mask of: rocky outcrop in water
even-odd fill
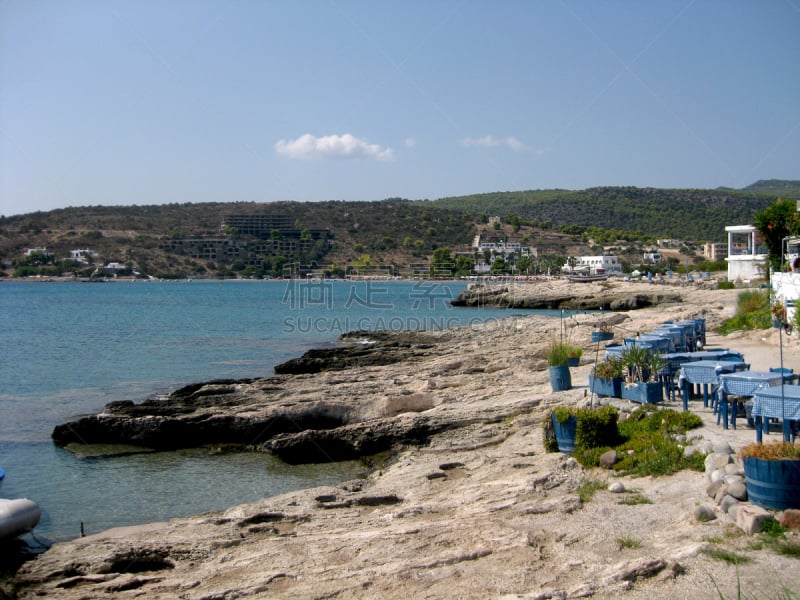
[[[474,285],[462,292],[450,303],[454,306],[515,308],[520,309],[549,309],[625,311],[639,309],[662,304],[681,302],[681,294],[669,286],[661,286],[654,284],[632,284],[617,282],[611,280],[600,282],[572,282],[554,279],[543,285],[511,284],[489,285]]]
[[[354,389],[358,383],[342,381],[339,385],[327,385],[324,378],[314,383],[314,374],[418,360],[429,355],[448,335],[435,336],[407,332],[370,334],[355,331],[344,338],[358,341],[322,351],[310,351],[280,371],[294,374],[244,380],[218,380],[186,386],[165,397],[151,398],[139,403],[120,401],[108,404],[102,413],[83,417],[55,427],[51,438],[58,444],[126,444],[164,450],[215,444],[235,444],[269,448],[291,463],[349,459],[382,451],[398,443],[425,441],[430,430],[438,430],[445,426],[422,423],[404,423],[385,413],[378,419],[373,418],[372,398]]]

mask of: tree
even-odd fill
[[[566,262],[570,269],[570,272],[573,272],[578,263],[577,257],[573,256],[569,256]]]
[[[455,265],[455,276],[466,276],[470,274],[474,269],[475,261],[471,257],[464,255],[460,255],[456,258]]]
[[[374,268],[374,264],[370,255],[368,254],[362,254],[360,257],[353,261],[353,267],[359,271],[365,271],[370,270]]]
[[[503,256],[497,256],[494,260],[491,267],[491,274],[495,275],[508,273],[509,268]]]
[[[522,256],[516,260],[516,266],[520,272],[530,273],[533,266],[533,262],[530,257]]]
[[[800,225],[798,218],[796,203],[788,200],[780,200],[755,214],[754,223],[768,250],[768,264],[775,270],[779,269],[781,260],[783,239],[791,235],[797,235],[800,230]]]
[[[432,256],[432,262],[430,272],[431,276],[441,275],[452,276],[453,260],[450,249],[446,247],[441,247],[434,250]]]

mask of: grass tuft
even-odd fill
[[[600,490],[606,489],[607,483],[601,480],[585,480],[578,489],[578,495],[583,503],[587,503],[592,500],[595,493]]]
[[[620,537],[616,539],[616,543],[620,549],[627,548],[634,549],[642,547],[642,543],[637,540],[626,535],[627,536]]]
[[[711,558],[735,565],[751,562],[752,558],[721,548],[705,548],[701,551]]]
[[[653,502],[648,498],[640,494],[630,494],[632,495],[627,495],[620,500],[618,504],[625,505],[636,505],[653,504]]]

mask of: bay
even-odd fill
[[[219,378],[246,378],[271,375],[274,365],[300,354],[307,349],[336,343],[337,336],[351,330],[439,329],[502,318],[523,312],[483,308],[453,308],[448,304],[466,285],[457,282],[333,281],[214,281],[82,283],[0,282],[0,466],[8,473],[0,491],[3,497],[30,497],[39,503],[45,514],[35,533],[52,541],[78,536],[82,522],[86,534],[117,526],[132,525],[215,510],[300,488],[332,484],[361,475],[361,463],[289,466],[268,455],[257,453],[223,453],[200,449],[98,458],[78,455],[53,445],[49,437],[54,426],[83,414],[96,412],[112,400],[140,400],[154,394],[164,394],[189,383]]]

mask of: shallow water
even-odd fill
[[[0,283],[0,464],[8,473],[0,492],[5,497],[31,497],[41,505],[44,515],[36,535],[55,540],[78,536],[82,521],[87,534],[111,527],[149,522],[224,508],[295,489],[331,484],[358,476],[364,470],[360,463],[289,466],[263,453],[221,453],[205,449],[105,457],[80,456],[52,444],[49,437],[54,426],[78,415],[95,412],[112,400],[140,400],[155,393],[167,393],[185,384],[219,378],[246,378],[272,374],[274,366],[312,347],[334,343],[339,334],[356,329],[433,329],[507,317],[524,311],[451,308],[448,303],[465,285],[457,283],[363,282],[194,282],[80,283]]]

